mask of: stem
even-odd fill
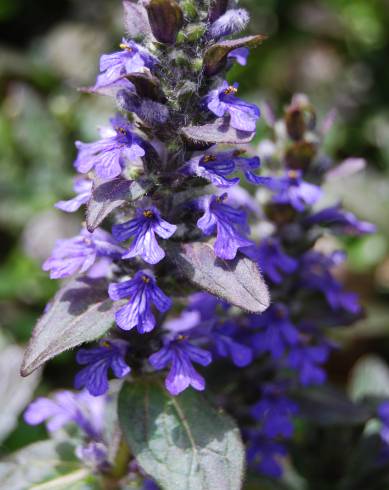
[[[131,457],[131,453],[129,448],[122,435],[118,449],[113,467],[110,473],[111,476],[118,480],[124,477],[128,472],[128,467]]]

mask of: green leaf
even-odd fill
[[[73,348],[85,342],[90,342],[102,336],[112,325],[114,321],[114,313],[124,302],[113,302],[108,298],[106,281],[98,279],[79,278],[70,281],[66,286],[59,291],[46,311],[37,324],[34,330],[23,360],[21,371],[22,376],[27,376],[50,359],[63,352]]]
[[[171,397],[162,386],[154,382],[142,382],[133,385],[125,383],[119,396],[119,419],[125,437],[140,466],[165,490],[240,490],[242,483],[244,468],[244,450],[237,425],[226,415],[214,409],[198,392],[188,390],[177,397]]]
[[[7,436],[16,426],[18,417],[21,412],[29,402],[40,380],[40,373],[37,372],[32,376],[27,379],[21,378],[19,371],[23,356],[23,349],[15,345],[10,345],[0,350],[0,376],[1,380],[0,389],[0,398],[1,402],[0,409],[0,441],[4,440]]]
[[[196,285],[205,290],[246,311],[254,313],[261,313],[269,307],[270,301],[269,292],[256,264],[246,257],[241,256],[231,261],[226,261],[216,258],[212,246],[207,243],[196,242],[180,245],[173,243],[168,245],[168,251],[170,258],[176,265],[181,273]]]
[[[368,355],[359,359],[353,368],[350,379],[349,386],[349,391],[350,395],[353,400],[359,400],[368,396],[389,397],[389,367],[382,359],[377,356],[372,355]]]
[[[75,448],[71,443],[54,441],[50,440],[36,443],[26,447],[19,451],[0,463],[0,488],[12,490],[93,490],[98,488],[91,474],[89,469],[82,467],[80,462],[75,455]]]

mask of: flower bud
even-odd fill
[[[149,0],[146,5],[149,21],[154,37],[160,42],[166,44],[175,44],[177,35],[183,24],[184,19],[182,11],[178,4],[175,0]]]
[[[209,31],[211,36],[214,38],[219,38],[221,37],[239,33],[246,28],[248,24],[250,19],[249,15],[247,11],[243,9],[230,9],[223,15],[216,20],[211,26]]]
[[[286,152],[285,157],[285,163],[289,169],[306,171],[309,167],[316,153],[315,145],[309,142],[303,141],[298,141],[289,147]]]

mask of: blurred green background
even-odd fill
[[[93,83],[97,70],[99,55],[115,49],[123,35],[120,0],[64,0],[57,2],[46,0],[0,0],[0,309],[1,345],[13,343],[23,345],[29,337],[34,323],[57,286],[39,268],[49,253],[56,239],[77,233],[81,216],[67,216],[51,207],[56,201],[71,196],[75,139],[88,140],[95,137],[97,126],[104,123],[113,111],[113,101],[107,98],[82,95],[76,88]],[[375,354],[389,361],[389,92],[389,0],[242,0],[241,4],[250,9],[252,17],[250,31],[269,35],[268,41],[251,54],[248,67],[235,67],[231,75],[241,83],[241,94],[257,102],[269,100],[280,114],[294,92],[307,93],[323,117],[332,107],[338,110],[338,119],[326,142],[328,152],[340,160],[349,156],[362,156],[368,161],[368,171],[327,189],[336,198],[341,199],[358,215],[379,224],[379,232],[376,236],[344,242],[350,257],[349,270],[344,273],[352,288],[361,293],[369,314],[357,327],[338,334],[345,346],[345,351],[333,357],[329,367],[333,381],[345,385],[356,362],[365,354]],[[74,367],[72,352],[48,363],[38,392],[71,385]],[[18,428],[1,444],[0,452],[6,453],[44,435],[43,429],[28,428],[20,421]],[[260,127],[259,140],[267,135],[263,123]]]

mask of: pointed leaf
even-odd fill
[[[217,144],[240,144],[249,143],[253,138],[255,134],[254,132],[249,132],[239,131],[229,126],[228,122],[224,119],[220,118],[212,123],[201,126],[189,126],[182,129],[184,136],[193,142],[208,145]]]
[[[22,376],[27,376],[47,361],[59,354],[75,347],[85,342],[90,342],[100,337],[113,325],[115,311],[121,306],[122,302],[112,302],[108,297],[107,290],[108,286],[105,280],[85,278],[79,278],[70,281],[66,286],[59,291],[48,308],[35,327],[23,360],[21,372]]]
[[[112,211],[128,202],[134,201],[142,197],[147,191],[147,185],[139,181],[130,181],[120,177],[110,181],[102,183],[95,179],[91,200],[88,202],[86,219],[87,229],[91,232],[95,230]]]
[[[207,76],[212,76],[216,74],[224,68],[226,63],[228,54],[234,50],[243,47],[255,47],[262,43],[267,37],[263,35],[255,35],[253,36],[249,36],[238,39],[222,41],[213,45],[205,52],[204,59],[204,71]]]
[[[150,475],[165,490],[239,490],[242,485],[244,465],[244,451],[238,428],[230,417],[215,409],[197,392],[189,390],[177,397],[171,397],[161,385],[153,382],[142,382],[132,385],[125,383],[119,397],[119,419],[125,437],[137,461],[146,473]]]
[[[238,257],[230,262],[216,258],[212,246],[207,243],[196,242],[181,245],[169,244],[168,251],[170,258],[177,266],[180,272],[192,282],[201,288],[248,312],[261,313],[269,307],[270,301],[269,292],[256,264],[246,257]]]

